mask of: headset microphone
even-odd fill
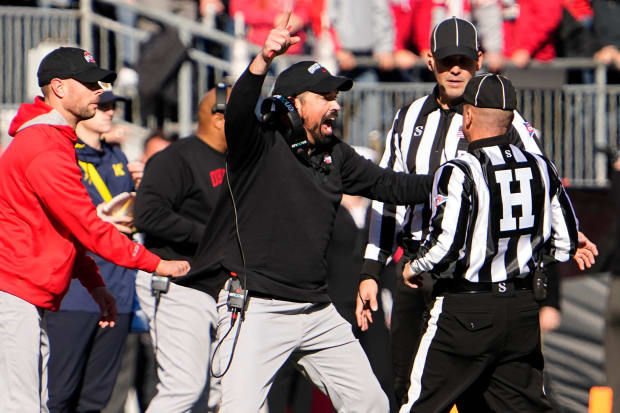
[[[263,123],[273,125],[282,135],[292,151],[297,155],[305,154],[309,145],[306,132],[303,126],[303,122],[292,102],[287,98],[280,95],[274,95],[263,100],[260,111],[262,116]]]

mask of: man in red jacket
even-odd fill
[[[0,372],[0,411],[4,413],[48,412],[46,373],[49,350],[45,321],[45,310],[56,311],[73,278],[78,278],[100,307],[102,327],[113,326],[116,313],[116,303],[105,287],[95,262],[85,254],[89,250],[118,265],[170,276],[184,275],[190,268],[186,261],[164,261],[138,244],[132,242],[111,224],[101,220],[81,181],[82,175],[78,165],[74,148],[77,139],[74,129],[79,121],[93,117],[102,91],[99,81],[112,82],[117,74],[100,68],[89,53],[81,49],[63,47],[53,51],[42,60],[38,72],[38,78],[44,97],[37,97],[33,104],[23,104],[10,125],[9,134],[15,137],[0,159]]]

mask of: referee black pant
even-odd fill
[[[403,404],[406,399],[406,395],[410,385],[410,374],[419,339],[425,327],[424,318],[426,311],[432,300],[432,291],[433,280],[428,273],[423,273],[424,279],[423,288],[414,289],[405,285],[402,278],[403,264],[410,260],[404,256],[396,266],[396,282],[390,328],[392,352],[392,359],[394,395],[399,406]]]
[[[542,372],[544,363],[541,351],[538,315],[539,307],[530,290],[515,290],[510,283],[502,283],[501,293],[496,287],[493,292],[461,293],[442,293],[435,298],[430,310],[425,330],[420,340],[412,369],[406,403],[402,406],[400,412],[433,413],[447,413],[456,402],[459,413],[480,412],[552,412],[551,407],[544,393]]]

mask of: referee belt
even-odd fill
[[[473,282],[463,279],[440,279],[436,281],[433,290],[433,295],[437,296],[443,293],[486,293],[490,292],[503,293],[518,290],[533,291],[533,283],[532,276],[529,275],[523,278],[513,278],[499,282]]]

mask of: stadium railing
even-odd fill
[[[546,64],[534,63],[532,67],[540,70],[575,69],[592,71],[594,84],[567,84],[519,88],[519,107],[524,116],[541,134],[545,151],[557,165],[561,175],[569,179],[572,185],[584,187],[601,187],[607,184],[607,153],[617,151],[619,146],[620,100],[620,86],[607,85],[606,67],[590,59],[558,59]],[[152,35],[147,31],[125,25],[96,13],[91,0],[81,0],[79,10],[65,10],[22,7],[0,7],[0,58],[3,68],[0,78],[0,105],[5,112],[18,104],[31,98],[36,69],[40,56],[29,52],[44,43],[78,45],[93,52],[101,65],[119,70],[122,66],[122,57],[127,43],[123,38],[129,38],[135,48]],[[127,3],[122,0],[98,0],[108,6],[122,6],[153,21],[173,27],[178,31],[180,40],[187,46],[189,60],[182,65],[177,75],[177,130],[181,136],[191,133],[195,120],[194,114],[197,100],[216,82],[225,79],[234,80],[258,48],[244,41],[241,28],[237,27],[237,36],[215,29],[212,24],[197,22],[144,6],[139,2]],[[370,137],[362,130],[359,121],[364,106],[371,100],[377,113],[374,136],[384,137],[398,108],[432,91],[433,83],[363,83],[359,82],[351,91],[340,95],[343,108],[340,123],[343,139],[355,145],[368,145]],[[140,117],[141,100],[137,94],[132,97],[133,121],[149,128],[155,120]],[[224,52],[225,58],[216,57],[196,47],[202,39],[217,44]],[[279,61],[275,73],[294,61],[314,58],[310,56],[283,57]],[[272,82],[270,78],[264,87],[267,93]],[[3,122],[1,135],[6,133],[7,124]],[[373,65],[372,59],[360,63]]]

